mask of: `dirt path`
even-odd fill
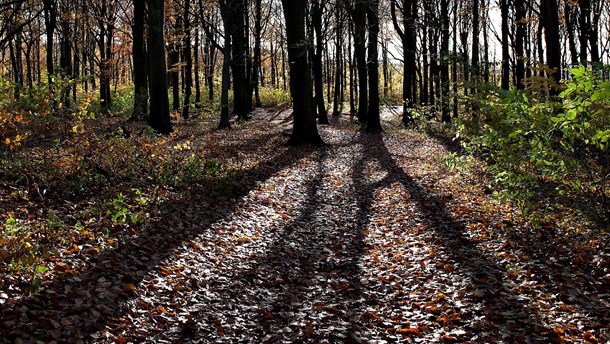
[[[448,170],[439,162],[448,149],[431,139],[409,132],[390,132],[379,136],[357,133],[353,125],[344,122],[340,126],[320,128],[328,147],[320,149],[303,148],[296,151],[279,148],[278,159],[257,165],[259,176],[248,192],[236,199],[206,200],[205,195],[191,195],[188,202],[199,206],[174,209],[176,218],[158,224],[181,234],[171,238],[164,237],[162,228],[123,247],[118,258],[99,259],[100,265],[80,277],[83,291],[107,301],[83,303],[49,300],[60,289],[70,290],[76,286],[64,284],[37,298],[26,300],[15,306],[40,307],[38,315],[53,315],[60,326],[55,333],[36,334],[43,339],[74,342],[79,337],[86,342],[181,342],[324,343],[447,342],[511,342],[524,343],[599,340],[608,335],[608,296],[603,284],[560,254],[546,249],[556,239],[548,238],[546,245],[511,236],[520,226],[512,208],[489,200],[475,176]],[[107,291],[102,287],[111,271],[126,277],[133,289]],[[282,126],[289,122],[280,114],[269,113],[258,125]],[[36,320],[26,313],[29,329],[36,331]],[[27,342],[37,335],[21,333]],[[62,305],[48,314],[54,302]]]

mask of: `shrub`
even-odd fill
[[[457,134],[463,144],[469,151],[482,157],[489,163],[489,169],[496,181],[520,201],[534,200],[543,195],[548,196],[550,192],[558,195],[579,194],[587,197],[593,192],[597,205],[608,221],[610,221],[609,183],[610,179],[610,162],[608,144],[610,137],[610,82],[601,80],[601,71],[580,66],[572,70],[573,80],[569,81],[557,100],[549,99],[538,91],[530,92],[517,90],[481,92],[472,98],[474,114],[460,123]]]

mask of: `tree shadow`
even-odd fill
[[[26,342],[39,340],[44,341],[59,340],[63,342],[91,341],[93,333],[102,329],[121,312],[126,302],[136,297],[138,285],[148,273],[158,268],[159,264],[188,242],[207,230],[210,225],[229,217],[238,205],[239,198],[245,195],[263,181],[311,154],[312,148],[297,149],[279,149],[271,158],[251,167],[209,182],[219,184],[238,182],[238,187],[227,190],[217,190],[216,195],[209,193],[216,188],[212,184],[195,185],[181,197],[183,201],[177,204],[170,200],[161,204],[162,214],[148,224],[146,229],[107,251],[88,253],[87,262],[81,266],[55,268],[55,279],[41,288],[38,294],[8,301],[2,305],[0,312],[0,338],[11,343],[19,338]],[[239,147],[247,147],[247,140],[243,140]],[[256,142],[251,142],[250,147],[257,147]],[[254,141],[266,138],[259,137]]]
[[[360,262],[364,251],[363,234],[370,220],[374,186],[367,184],[361,170],[365,158],[354,157],[357,161],[345,175],[338,175],[337,166],[332,166],[337,155],[336,149],[354,150],[349,145],[320,148],[312,157],[316,166],[308,171],[299,171],[305,181],[299,190],[295,190],[299,204],[292,219],[278,224],[272,231],[273,240],[247,271],[236,274],[239,278],[228,286],[216,286],[214,290],[220,292],[222,300],[239,300],[238,310],[231,306],[221,305],[212,312],[223,313],[223,322],[235,323],[237,317],[242,319],[241,325],[249,328],[246,338],[212,329],[204,323],[210,322],[210,313],[198,322],[203,324],[197,336],[208,338],[234,338],[238,341],[247,339],[270,343],[283,341],[344,342],[357,342],[362,340],[363,331],[358,320],[366,301],[362,298],[361,267]],[[342,178],[351,179],[356,185],[351,187]],[[290,195],[285,196],[284,202],[294,202]],[[215,316],[212,321],[217,321],[222,316]]]
[[[559,296],[559,301],[577,309],[589,317],[594,316],[601,325],[607,318],[609,309],[599,298],[591,293],[579,293],[576,285],[580,282],[584,285],[592,285],[586,277],[588,271],[569,268],[569,262],[562,258],[560,253],[540,252],[534,243],[523,241],[513,244],[508,237],[505,243],[504,249],[524,256],[531,255],[532,271],[537,276],[539,285],[534,286],[520,286],[514,279],[514,274],[489,256],[477,245],[477,240],[470,237],[464,223],[456,219],[451,213],[447,198],[437,194],[418,182],[396,163],[385,144],[381,135],[369,135],[366,141],[355,140],[366,146],[367,157],[372,160],[377,160],[387,175],[376,187],[388,186],[395,183],[403,185],[426,221],[431,232],[432,244],[437,245],[446,256],[452,265],[451,274],[466,277],[471,287],[464,294],[468,301],[479,306],[476,311],[467,315],[471,318],[477,317],[483,320],[473,328],[467,328],[466,341],[476,337],[479,341],[502,339],[515,342],[526,342],[530,340],[561,341],[561,333],[545,327],[546,321],[540,318],[540,311],[535,303],[536,293],[535,288],[542,288],[550,294]],[[562,291],[564,285],[574,289]],[[565,276],[566,269],[570,269],[572,274]],[[563,261],[563,266],[557,261]],[[549,247],[548,241],[545,246]]]

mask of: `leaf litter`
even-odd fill
[[[205,156],[208,168],[220,170],[205,181],[194,178],[189,185],[116,179],[116,188],[137,185],[157,200],[136,210],[146,214],[143,221],[130,223],[86,211],[89,194],[54,207],[57,213],[78,218],[87,225],[61,241],[52,242],[56,249],[40,260],[50,271],[38,275],[40,285],[35,293],[28,293],[32,282],[14,271],[2,270],[0,334],[4,342],[198,343],[217,342],[293,343],[488,342],[541,343],[554,342],[605,342],[610,339],[608,248],[607,235],[571,237],[569,228],[536,226],[519,215],[512,205],[488,196],[484,179],[476,167],[469,171],[449,170],[441,161],[450,149],[421,133],[393,128],[380,135],[361,134],[345,117],[319,129],[328,147],[285,148],[280,126],[260,113],[253,122],[238,125],[232,132],[214,132],[195,122],[182,124],[177,135],[164,144],[154,140],[145,144],[171,146],[178,162],[192,152]],[[27,199],[27,213],[43,212],[49,204]],[[138,195],[128,192],[122,201],[134,209]],[[101,235],[101,226],[116,235]],[[98,166],[112,171],[115,165]],[[154,154],[160,159],[166,150]]]

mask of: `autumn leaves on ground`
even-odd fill
[[[136,124],[91,123],[75,130],[31,130],[48,136],[29,136],[6,151],[1,169],[0,206],[4,233],[0,239],[0,337],[5,342],[164,342],[168,343],[245,342],[379,343],[388,342],[505,342],[528,343],[567,342],[605,342],[610,340],[609,290],[607,235],[597,228],[584,228],[570,221],[535,222],[493,196],[475,161],[467,168],[450,168],[446,161],[451,148],[428,136],[386,122],[384,134],[365,134],[346,115],[319,130],[328,147],[285,147],[288,113],[261,109],[249,122],[234,124],[232,131],[213,131],[215,120],[199,117],[178,125],[171,137],[161,137]],[[387,121],[400,121],[386,113]]]

